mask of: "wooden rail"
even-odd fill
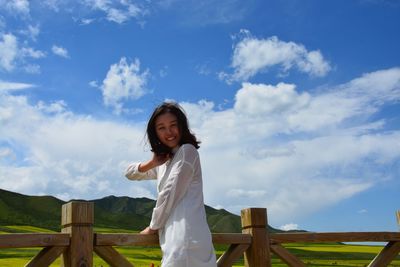
[[[117,233],[115,234],[93,233],[94,213],[93,202],[79,202],[73,201],[62,206],[62,228],[61,233],[46,234],[42,233],[18,234],[0,234],[0,248],[44,247],[41,251],[30,260],[25,266],[32,267],[39,267],[48,266],[61,256],[63,267],[93,267],[93,251],[112,267],[133,267],[131,263],[113,247],[116,246],[159,246],[158,235],[148,235]],[[262,208],[249,208],[241,211],[242,233],[218,233],[212,234],[212,240],[214,244],[221,244],[228,245],[228,249],[217,260],[218,267],[230,267],[239,257],[244,256],[244,263],[246,267],[272,266],[271,261],[272,254],[276,255],[289,266],[295,267],[306,266],[303,262],[284,247],[283,243],[313,242],[387,242],[386,246],[372,261],[368,267],[387,267],[400,252],[400,232],[352,232],[330,233],[269,233],[265,230],[268,224],[266,209]],[[396,211],[396,216],[400,227],[400,211]]]
[[[381,242],[400,241],[400,232],[348,232],[316,233],[308,232],[306,233],[287,233],[269,234],[270,241],[272,244],[279,243],[312,242],[319,242],[317,243],[326,242]]]
[[[281,245],[284,243],[293,243],[300,242],[302,243],[315,242],[319,243],[324,242],[388,242],[384,248],[372,261],[368,266],[371,267],[384,267],[389,265],[396,257],[400,252],[400,233],[394,232],[348,232],[340,233],[334,232],[336,233],[285,233],[269,234],[270,244],[270,250],[275,254],[283,261],[290,266],[295,267],[299,267],[306,266],[303,262]]]

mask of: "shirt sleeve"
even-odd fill
[[[155,230],[162,228],[165,224],[171,212],[176,206],[186,193],[190,184],[193,179],[194,169],[194,163],[198,156],[197,150],[191,145],[184,145],[178,152],[176,156],[177,158],[174,162],[163,189],[159,192],[155,208],[153,209],[152,218],[150,224],[150,228]]]
[[[131,163],[128,167],[125,172],[125,175],[128,179],[133,180],[144,180],[157,179],[157,168],[153,168],[145,172],[140,172],[138,168],[139,168],[140,163]]]

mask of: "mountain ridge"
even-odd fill
[[[156,201],[145,197],[137,198],[133,198],[126,196],[119,197],[112,195],[98,199],[90,200],[81,200],[77,199],[68,201],[64,201],[50,195],[44,196],[38,196],[26,195],[2,189],[0,189],[0,226],[13,225],[27,225],[49,229],[55,231],[60,231],[61,213],[61,206],[71,201],[88,201],[94,203],[94,226],[101,228],[110,228],[132,230],[140,231],[149,225],[153,209]],[[240,216],[231,213],[223,209],[218,210],[206,205],[205,205],[207,220],[211,231],[221,233],[229,233],[241,232],[241,225]],[[283,232],[268,225],[267,229],[271,232]]]

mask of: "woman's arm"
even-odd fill
[[[156,167],[163,164],[164,163],[168,160],[168,156],[158,156],[154,154],[153,153],[153,158],[147,162],[141,163],[136,162],[129,165],[125,173],[125,175],[128,179],[133,180],[140,180],[157,179],[157,176]]]
[[[138,170],[141,172],[145,172],[147,171],[163,164],[169,159],[169,155],[167,154],[158,155],[154,153],[152,159],[144,163],[140,163],[139,167],[138,165]]]

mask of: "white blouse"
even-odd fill
[[[133,163],[129,165],[125,174],[128,179],[134,180],[157,179],[157,187],[158,195],[155,208],[153,209],[152,218],[150,224],[150,229],[158,229],[160,244],[163,254],[162,267],[216,267],[216,261],[210,231],[207,223],[203,197],[201,168],[199,156],[197,149],[192,144],[183,144],[176,152],[172,158],[162,165],[145,172],[140,172],[138,169],[140,163]]]

